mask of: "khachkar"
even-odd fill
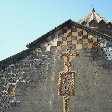
[[[64,58],[64,71],[59,74],[59,95],[62,96],[63,96],[63,112],[68,112],[69,110],[68,104],[69,96],[74,96],[75,94],[75,89],[74,91],[75,87],[75,71],[71,71],[71,62],[72,58],[76,57],[78,54],[77,50],[75,53],[72,53],[69,46],[69,49],[67,49],[67,52],[63,53],[61,53],[61,59]]]

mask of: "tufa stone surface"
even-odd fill
[[[0,112],[62,112],[63,108],[63,97],[58,95],[59,87],[58,83],[59,79],[59,73],[64,71],[64,60],[60,58],[60,53],[65,52],[70,43],[71,47],[71,51],[74,52],[78,51],[79,55],[75,58],[72,59],[71,64],[71,71],[76,71],[75,82],[75,95],[69,97],[69,101],[68,104],[69,108],[69,112],[112,112],[112,61],[108,59],[105,54],[105,50],[99,46],[95,46],[98,41],[98,37],[90,32],[70,24],[58,30],[52,35],[47,37],[45,42],[36,44],[32,47],[22,53],[7,60],[1,62],[0,67],[0,106]],[[8,91],[9,84],[16,84],[15,95],[8,95]]]

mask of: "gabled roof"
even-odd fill
[[[93,30],[92,29],[80,24],[73,21],[69,19],[69,20],[60,25],[56,27],[52,30],[47,33],[34,41],[27,45],[28,49],[25,50],[19,53],[8,58],[1,61],[0,62],[0,66],[3,67],[7,65],[7,66],[12,63],[15,63],[18,59],[18,61],[24,58],[29,55],[30,55],[32,48],[35,47],[35,46],[40,44],[46,41],[46,38],[51,35],[57,33],[55,32],[65,27],[66,25],[68,28],[72,27],[72,25],[83,30],[84,30],[90,34],[91,34],[99,38],[105,39],[109,41],[112,41],[112,37],[104,34],[97,31]]]
[[[108,24],[109,22],[103,17],[96,12],[94,8],[93,8],[92,12],[87,15],[87,16],[80,20],[79,21],[80,25],[81,24],[84,22],[86,22],[87,25],[89,23],[93,20],[98,23],[102,21],[103,21]]]

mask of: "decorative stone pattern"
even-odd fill
[[[50,42],[46,44],[47,43],[43,44],[42,42],[41,46],[44,45],[44,48],[48,51],[50,51],[51,47],[54,47],[60,50],[62,47],[66,47],[70,45],[71,45],[72,49],[81,49],[84,47],[82,46],[87,46],[87,48],[92,48],[94,43],[98,42],[97,41],[97,38],[83,30],[76,27],[70,28],[72,29],[67,29],[67,27],[66,27],[61,31],[62,33],[62,34],[58,36],[55,36],[55,40],[51,40]],[[50,36],[48,39],[51,38]]]
[[[59,59],[60,52],[66,51],[66,46],[70,44],[72,52],[76,52],[77,49],[80,55],[71,61],[71,71],[76,71],[75,82],[75,96],[71,96],[68,102],[69,108],[69,112],[111,112],[112,110],[112,70],[112,61],[105,58],[106,57],[102,47],[98,46],[100,45],[99,36],[103,39],[107,38],[107,41],[112,40],[108,36],[98,33],[88,28],[79,25],[75,23],[71,24],[71,22],[66,23],[60,27],[56,28],[54,33],[49,34],[45,39],[44,37],[44,42],[36,42],[36,41],[32,44],[30,44],[28,50],[22,52],[14,56],[0,62],[0,112],[62,112],[63,109],[62,104],[62,96],[59,96],[58,93],[59,88],[58,85],[59,75],[60,71],[63,71],[64,67],[63,65],[64,61],[63,59]],[[16,84],[15,94],[8,95],[8,88],[10,84]],[[47,37],[51,37],[48,39],[47,41]],[[87,38],[87,40],[83,39]],[[76,42],[75,40],[76,37]]]
[[[66,46],[70,45],[75,49],[82,49],[83,46],[87,46],[88,48],[92,48],[94,43],[97,42],[97,38],[96,38],[84,31],[78,28],[74,27],[68,30],[69,31],[64,32],[63,37],[59,38],[59,40],[57,42],[57,46],[64,46],[62,45]],[[77,31],[74,30],[75,28],[76,30]]]
[[[64,74],[66,73],[60,73],[60,78],[59,79],[60,81],[59,86],[60,84],[59,91],[59,95],[64,96],[66,95],[64,94],[68,94],[70,96],[74,96],[75,92],[75,84],[74,86],[75,82],[75,73],[74,72],[70,72],[68,73]],[[68,85],[65,85],[65,80],[66,82],[65,78],[66,79],[70,82],[67,83],[69,83],[69,87],[65,87]],[[67,88],[68,88],[68,89],[67,90]]]

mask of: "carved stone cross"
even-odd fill
[[[62,96],[63,96],[63,112],[68,112],[68,108],[69,110],[68,105],[69,96],[74,96],[74,92],[75,86],[74,88],[75,80],[75,72],[73,72],[70,70],[71,66],[71,63],[72,57],[76,57],[78,54],[77,50],[75,53],[73,53],[69,50],[71,49],[67,49],[67,52],[63,53],[62,52],[60,57],[61,59],[64,58],[64,72],[61,72],[59,76],[59,95]]]

